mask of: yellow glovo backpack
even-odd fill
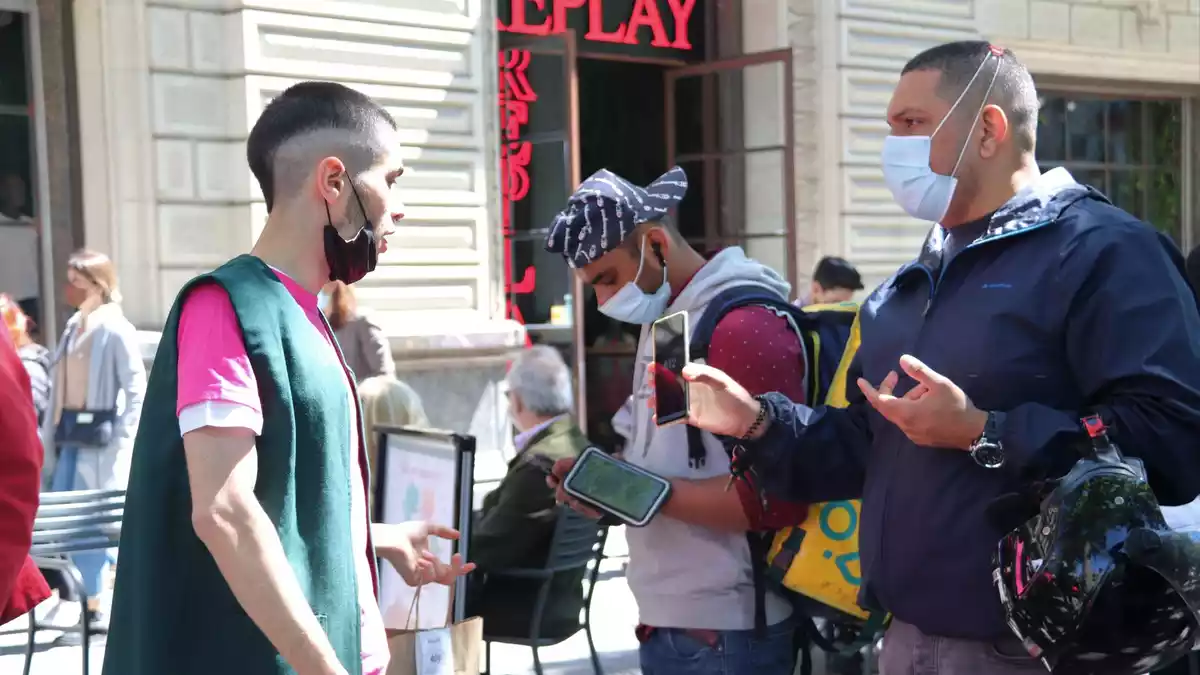
[[[779,530],[765,538],[753,533],[748,533],[756,591],[756,628],[763,624],[762,595],[767,584],[799,595],[795,604],[802,613],[843,623],[856,623],[858,639],[840,652],[850,653],[871,642],[887,621],[886,613],[867,611],[858,605],[857,598],[861,583],[858,542],[861,499],[811,504],[804,522]],[[692,360],[704,360],[714,327],[725,314],[741,306],[762,306],[786,318],[803,341],[804,364],[808,402],[842,408],[848,406],[847,387],[848,371],[861,341],[857,302],[815,305],[799,308],[752,287],[736,287],[719,293],[708,305],[692,332],[690,344]],[[702,451],[697,430],[689,426],[689,449],[693,462]]]
[[[858,537],[862,500],[841,500],[810,505],[805,520],[800,524],[778,530],[767,553],[767,578],[777,584],[834,611],[825,613],[825,618],[851,618],[861,623],[860,638],[853,647],[865,645],[882,629],[888,618],[884,612],[871,612],[859,606],[857,598],[861,584]],[[829,407],[843,408],[848,406],[848,372],[861,340],[856,303],[842,303],[835,305],[817,305],[804,308],[805,312],[818,320],[832,312],[852,312],[854,317],[844,346],[833,341],[828,330],[808,330],[805,348],[808,353],[810,401],[820,402]],[[825,387],[820,367],[834,361],[837,366]],[[830,341],[822,346],[822,334]]]

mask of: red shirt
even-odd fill
[[[46,582],[29,556],[32,539],[32,527],[38,506],[43,452],[39,436],[29,378],[7,331],[0,335],[0,453],[0,548],[0,625],[24,614],[50,595]]]
[[[749,306],[729,311],[716,325],[710,341],[707,364],[724,372],[754,395],[777,391],[800,403],[805,402],[805,377],[801,341],[786,319],[765,308]],[[751,530],[777,529],[801,523],[807,515],[807,506],[767,497],[765,509],[757,487],[748,479],[735,484]],[[686,283],[672,295],[674,296],[684,289]]]
[[[805,377],[800,340],[786,319],[763,307],[743,307],[729,312],[718,322],[709,346],[708,364],[724,372],[754,395],[777,391],[802,404],[805,399]],[[750,480],[736,482],[736,488],[752,530],[776,529],[801,523],[807,514],[807,506],[767,497],[765,510],[760,494]]]

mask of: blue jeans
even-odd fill
[[[98,597],[102,591],[104,576],[111,562],[110,553],[106,550],[72,553],[69,558],[78,569],[83,580],[85,592],[88,598]],[[76,471],[79,449],[73,446],[60,447],[59,454],[51,484],[51,491],[67,491],[76,489]]]
[[[797,651],[794,642],[795,623],[790,619],[768,628],[764,639],[755,638],[753,630],[717,631],[715,643],[706,642],[681,629],[656,629],[640,647],[639,654],[642,675],[792,675],[795,668]]]

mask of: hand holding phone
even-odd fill
[[[653,363],[650,371],[654,379],[655,421],[659,427],[687,421],[689,406],[689,387],[683,376],[683,368],[690,361],[689,328],[689,314],[683,311],[660,318],[652,324]]]
[[[672,491],[670,481],[637,466],[613,457],[593,446],[585,450],[562,482],[560,487],[566,494],[595,509],[612,515],[631,526],[640,527],[648,523],[657,513]]]

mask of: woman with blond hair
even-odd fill
[[[43,423],[50,404],[50,354],[48,349],[32,340],[31,333],[33,323],[21,308],[18,302],[8,295],[0,294],[0,317],[17,351],[21,361],[30,379],[34,407],[39,426]]]
[[[52,475],[51,490],[126,489],[131,456],[146,386],[146,373],[134,328],[122,312],[115,268],[109,257],[95,251],[79,250],[69,258],[66,273],[65,300],[78,311],[68,320],[54,357],[53,394],[57,456]],[[72,557],[82,576],[87,597],[87,609],[93,632],[107,631],[107,620],[98,605],[105,575],[115,551],[75,553]]]
[[[375,493],[375,479],[377,467],[378,447],[378,435],[375,431],[376,425],[428,427],[429,422],[418,394],[410,386],[390,375],[384,375],[365,379],[358,385],[358,392],[362,409],[371,481],[368,492],[369,508],[373,514],[373,497]]]
[[[369,378],[382,375],[395,376],[395,366],[389,343],[380,326],[367,314],[359,312],[357,300],[353,287],[339,281],[334,281],[327,284],[320,294],[319,303],[334,333],[347,365],[355,375],[356,380],[360,383]]]

